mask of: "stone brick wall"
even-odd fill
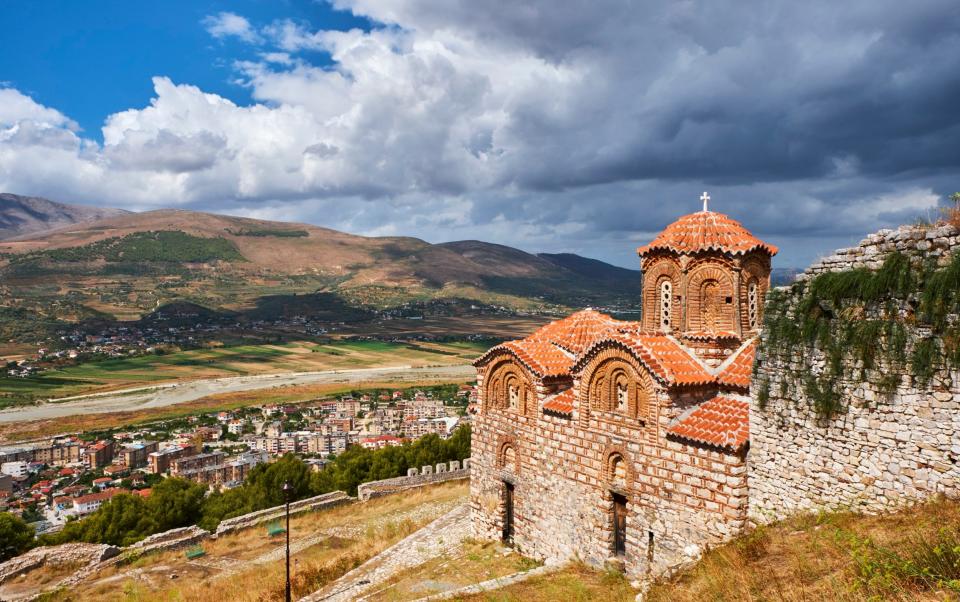
[[[33,570],[41,566],[84,565],[94,565],[115,556],[120,553],[120,548],[106,544],[71,543],[55,546],[42,546],[8,560],[0,564],[0,584],[25,572]]]
[[[192,546],[212,537],[210,532],[194,525],[188,527],[178,528],[155,534],[124,548],[124,556],[131,557],[162,551]]]
[[[358,498],[363,501],[430,484],[470,478],[470,458],[464,460],[462,468],[459,461],[451,461],[446,464],[438,464],[434,466],[426,466],[420,469],[414,468],[409,469],[407,476],[368,482],[361,484],[358,488]],[[444,470],[436,470],[442,466]]]
[[[927,385],[921,385],[905,372],[895,393],[883,393],[876,383],[857,378],[840,379],[844,410],[831,419],[819,419],[808,400],[784,398],[780,385],[786,380],[796,381],[806,369],[802,355],[816,367],[827,361],[817,349],[804,348],[785,363],[766,359],[761,343],[751,409],[751,447],[748,460],[751,517],[763,521],[824,507],[852,507],[870,512],[941,493],[951,496],[960,495],[960,373],[941,370]],[[914,256],[922,254],[944,266],[960,248],[960,233],[949,226],[930,228],[904,226],[897,230],[882,230],[868,237],[855,248],[843,249],[815,264],[800,277],[805,280],[825,272],[860,268],[879,269],[887,255],[895,251]],[[768,382],[769,397],[764,410],[760,409],[757,382]],[[798,294],[792,294],[786,308],[798,300]],[[788,396],[803,397],[803,392],[792,392]]]
[[[906,225],[894,230],[885,229],[870,235],[854,247],[835,250],[833,254],[816,262],[797,278],[800,280],[806,280],[824,272],[833,272],[859,268],[879,269],[887,254],[898,251],[911,255],[922,253],[926,256],[937,258],[941,265],[946,264],[954,251],[960,246],[960,231],[949,225],[944,225],[935,227]]]
[[[278,519],[285,515],[285,506],[281,505],[222,521],[219,525],[216,532],[217,536]],[[306,512],[314,511],[346,503],[357,501],[342,491],[337,491],[290,503],[290,515]]]
[[[738,533],[745,523],[747,506],[746,465],[743,456],[670,440],[662,435],[669,423],[693,399],[671,398],[660,391],[645,425],[632,420],[616,424],[593,413],[582,427],[576,415],[569,419],[538,412],[537,416],[517,414],[504,409],[488,408],[475,419],[472,444],[471,501],[474,535],[482,539],[499,539],[502,535],[505,482],[514,484],[514,542],[522,553],[545,561],[564,561],[576,557],[600,567],[612,557],[613,530],[612,525],[613,491],[628,498],[626,555],[622,565],[631,577],[666,574],[698,558],[705,547],[715,545]],[[614,452],[626,459],[626,476],[621,482],[609,473],[607,461]],[[503,452],[512,447],[514,460],[509,460]]]

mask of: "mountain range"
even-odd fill
[[[128,213],[124,210],[63,204],[36,197],[21,196],[7,193],[0,193],[0,240],[4,240],[51,230],[80,223],[91,222]]]
[[[572,254],[532,254],[511,247],[477,241],[462,241],[433,244],[411,237],[365,237],[307,224],[268,221],[183,210],[163,210],[133,213],[116,210],[84,210],[42,199],[5,194],[0,197],[0,223],[13,225],[0,236],[0,309],[27,311],[50,319],[74,321],[89,318],[138,319],[167,304],[187,302],[218,310],[236,312],[266,306],[281,314],[290,314],[285,305],[294,304],[301,314],[310,310],[305,294],[322,295],[327,314],[333,297],[338,307],[380,311],[429,305],[470,304],[496,311],[557,312],[586,305],[631,311],[639,302],[640,273]]]

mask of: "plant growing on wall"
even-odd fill
[[[896,252],[887,256],[880,270],[857,269],[822,274],[805,283],[798,283],[788,290],[773,290],[768,297],[760,357],[786,375],[791,373],[791,363],[800,362],[802,377],[784,378],[779,392],[782,398],[792,395],[808,399],[820,417],[827,418],[844,410],[844,386],[870,380],[885,394],[892,394],[900,384],[904,374],[910,374],[915,385],[928,386],[939,370],[960,368],[960,260],[959,254],[947,266],[937,269],[930,260]],[[764,409],[770,396],[770,384],[762,381],[757,403]]]

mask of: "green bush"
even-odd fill
[[[149,231],[132,233],[123,237],[112,237],[82,246],[40,251],[19,255],[11,260],[11,266],[35,266],[44,262],[70,263],[103,260],[129,267],[144,262],[171,263],[193,263],[219,260],[226,261],[246,261],[233,243],[221,237],[212,238],[198,237],[179,231]],[[149,269],[145,266],[138,266],[136,274]]]
[[[821,417],[828,417],[843,410],[841,381],[855,379],[876,381],[881,393],[891,395],[900,384],[899,374],[909,371],[919,385],[926,386],[941,368],[960,368],[960,325],[951,322],[950,316],[960,313],[960,255],[955,256],[948,266],[937,270],[926,260],[913,262],[904,254],[897,252],[888,255],[879,271],[860,269],[820,274],[808,283],[796,283],[790,291],[772,290],[767,301],[761,354],[768,360],[782,365],[796,357],[811,358],[810,348],[820,350],[828,362],[821,372],[808,371],[803,380],[803,392]],[[914,320],[930,329],[931,337],[921,336],[913,326]],[[913,316],[908,311],[920,301]]]
[[[4,561],[25,552],[34,544],[34,530],[28,524],[19,517],[3,511],[0,515],[0,562]]]

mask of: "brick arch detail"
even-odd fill
[[[686,327],[687,331],[701,331],[708,330],[711,323],[715,330],[724,330],[735,331],[737,327],[737,307],[739,301],[736,296],[733,270],[722,263],[712,261],[703,263],[693,270],[688,277],[686,288],[687,320]],[[728,296],[731,300],[730,304],[724,303]]]
[[[647,421],[653,408],[656,393],[653,379],[648,370],[634,354],[622,346],[614,344],[597,352],[581,370],[578,403],[581,427],[586,427],[592,411],[614,412],[616,399],[610,396],[616,384],[616,377],[620,371],[625,372],[630,381],[627,415]]]
[[[493,408],[503,409],[509,409],[509,389],[512,382],[516,382],[516,386],[519,387],[519,400],[517,414],[535,414],[537,405],[536,390],[534,380],[526,369],[516,361],[512,355],[506,354],[496,359],[487,371],[483,383],[483,411]]]
[[[499,470],[510,472],[515,476],[519,476],[521,472],[521,455],[516,435],[510,434],[503,434],[498,439],[496,449],[495,467]],[[514,464],[512,472],[507,464],[508,460],[508,455],[512,449],[513,454]]]
[[[625,475],[625,481],[623,484],[623,488],[628,491],[632,491],[636,478],[636,471],[632,457],[623,445],[615,444],[607,444],[604,449],[601,456],[603,460],[601,476],[600,480],[606,485],[619,486],[616,482],[615,467],[615,462],[618,458],[623,463]]]
[[[757,324],[758,329],[762,323],[765,297],[769,287],[770,272],[769,259],[765,262],[761,257],[753,256],[744,260],[741,267],[740,308],[740,318],[743,332],[750,332],[749,315],[749,291],[751,283],[755,283],[757,287],[758,304],[757,309]]]
[[[682,303],[675,299],[681,294],[682,276],[682,268],[675,259],[668,257],[660,257],[651,260],[644,265],[642,298],[643,322],[645,328],[660,330],[660,286],[664,280],[670,280],[672,284],[674,300],[671,309],[670,323],[676,328],[679,326],[682,315]]]

